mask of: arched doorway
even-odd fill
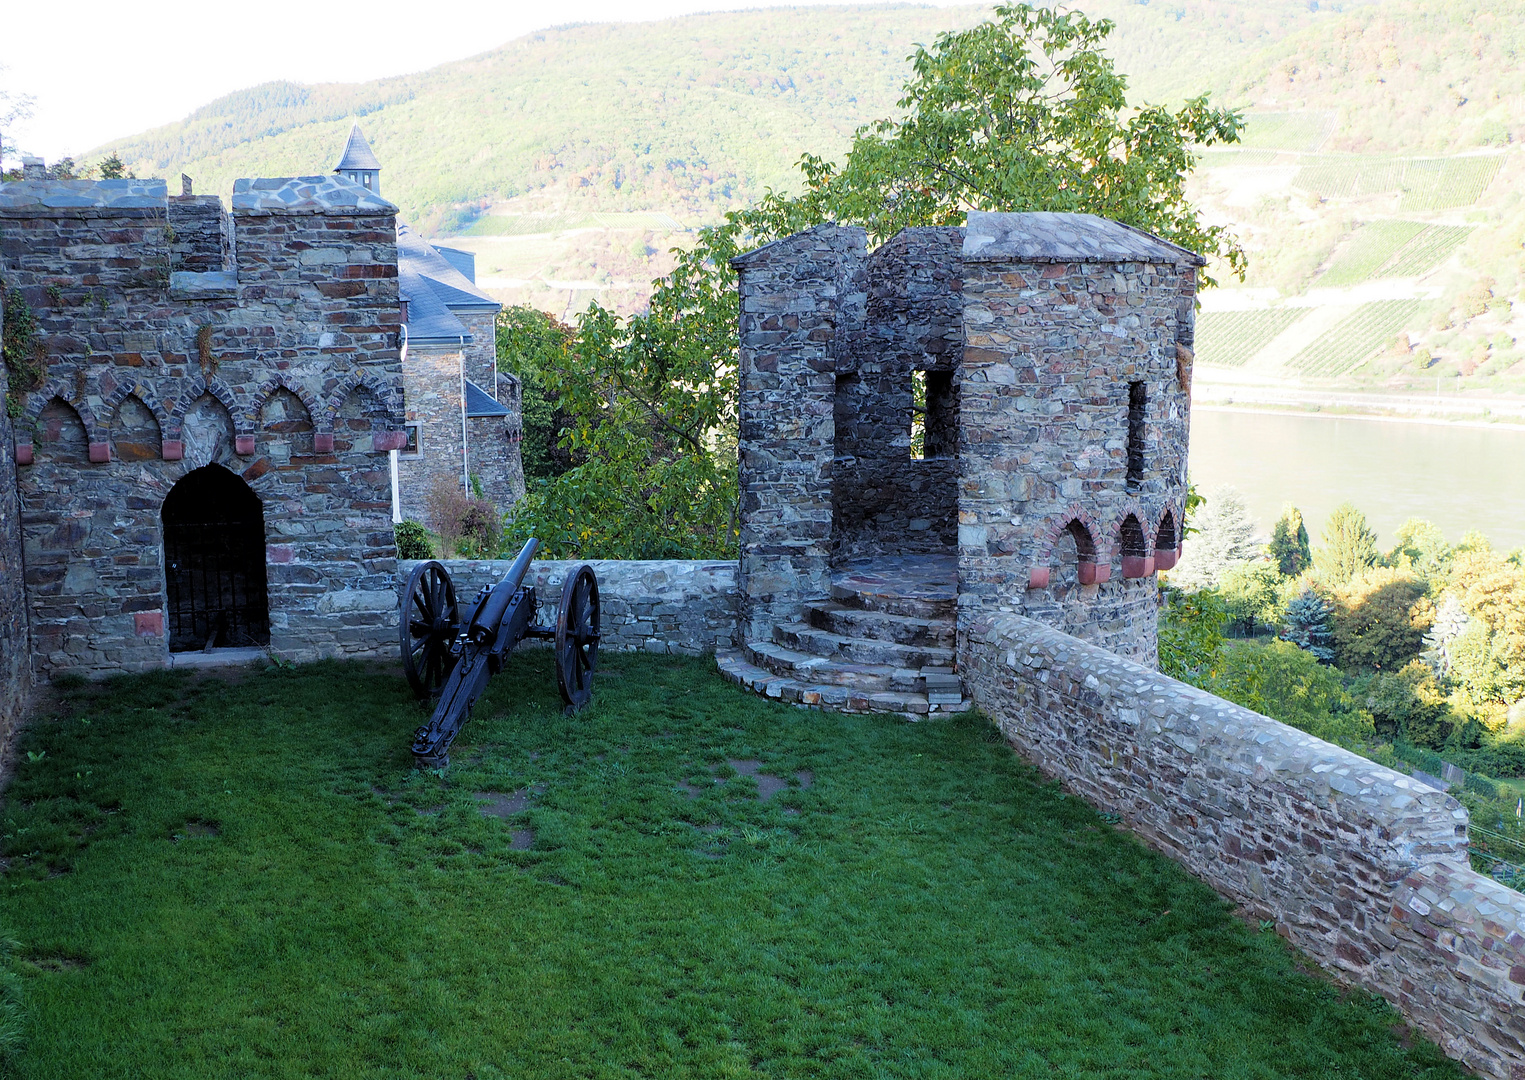
[[[242,479],[214,463],[189,472],[170,490],[162,509],[166,581],[169,649],[173,652],[198,650],[208,647],[243,647],[265,645],[270,641],[263,513],[261,501]]]

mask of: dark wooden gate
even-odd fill
[[[219,465],[209,465],[186,474],[169,493],[162,508],[170,651],[189,651],[209,647],[263,646],[270,641],[263,513],[261,501],[244,481]]]

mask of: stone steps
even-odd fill
[[[972,708],[972,703],[962,698],[956,703],[931,703],[927,694],[911,690],[872,690],[835,683],[814,683],[801,678],[789,678],[749,662],[740,651],[730,650],[716,653],[717,667],[724,676],[739,686],[768,697],[806,707],[825,708],[843,712],[866,713],[878,712],[897,713],[914,717],[963,711]]]
[[[791,649],[773,642],[753,642],[745,645],[742,651],[745,659],[753,665],[787,678],[796,678],[812,683],[854,686],[866,691],[900,690],[910,692],[921,691],[916,683],[919,673],[909,669],[899,669],[891,665],[851,663]]]
[[[881,641],[910,645],[931,646],[952,650],[955,646],[956,636],[953,621],[896,614],[856,607],[833,600],[807,602],[804,606],[805,619],[813,627],[847,637],[870,638]]]
[[[926,645],[910,645],[869,637],[844,636],[801,623],[775,625],[773,637],[776,643],[792,650],[856,664],[879,665],[916,669],[931,666],[951,668],[954,662],[953,649]]]

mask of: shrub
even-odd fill
[[[1238,643],[1225,647],[1205,686],[1214,693],[1318,737],[1350,749],[1362,748],[1376,739],[1372,716],[1347,692],[1338,673],[1322,664],[1310,653],[1284,640],[1261,643]]]
[[[1335,590],[1331,626],[1336,662],[1345,669],[1370,668],[1397,670],[1418,655],[1424,643],[1424,634],[1433,621],[1433,606],[1425,602],[1425,584],[1412,571],[1378,567],[1366,571]]]
[[[502,535],[502,523],[495,507],[486,498],[476,498],[468,494],[448,478],[438,477],[433,483],[426,502],[430,526],[440,539],[443,557],[485,558],[497,556]]]
[[[1222,630],[1228,616],[1221,600],[1211,589],[1187,594],[1167,587],[1158,632],[1159,668],[1163,674],[1199,686],[1206,671],[1216,662],[1223,645]]]
[[[1403,739],[1416,746],[1434,749],[1443,745],[1450,737],[1456,725],[1456,719],[1430,669],[1417,659],[1395,673],[1379,672],[1366,686],[1365,706],[1372,715],[1377,731],[1386,737]]]
[[[393,525],[398,558],[406,560],[432,559],[434,555],[433,545],[427,529],[422,523],[412,520],[404,520]]]

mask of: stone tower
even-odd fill
[[[357,123],[353,123],[343,153],[333,171],[375,195],[380,196],[379,177],[381,166]]]

